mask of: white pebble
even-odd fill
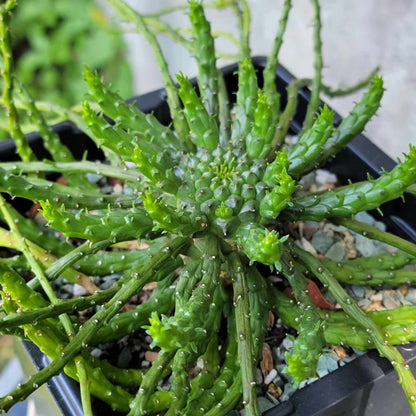
[[[277,373],[276,369],[272,369],[269,374],[265,377],[264,382],[267,385],[269,385],[277,375]]]
[[[88,291],[82,286],[74,283],[73,292],[74,297],[79,297],[84,296],[88,294]]]

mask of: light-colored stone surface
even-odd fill
[[[416,2],[412,0],[348,0],[321,0],[323,52],[325,66],[324,75],[325,82],[333,87],[352,84],[363,78],[377,66],[381,67],[381,73],[385,81],[386,90],[382,106],[377,117],[367,126],[366,135],[394,159],[399,156],[408,149],[408,143],[416,144],[416,27],[413,20],[416,15]],[[312,73],[313,58],[312,47],[312,24],[313,14],[310,0],[294,0],[284,45],[281,52],[280,61],[297,77],[310,77]],[[280,15],[283,0],[248,0],[252,11],[252,55],[268,54]],[[144,93],[162,85],[150,50],[143,40],[136,36],[128,35],[131,60],[136,70],[135,88],[137,93]],[[164,39],[163,46],[172,73],[182,70],[188,74],[195,74],[195,67],[185,51],[177,47],[170,41]],[[353,103],[359,99],[361,92],[349,97],[326,100],[342,115],[347,114]],[[227,30],[233,25],[233,18],[223,12],[210,14],[214,17],[214,30]],[[176,0],[157,0],[140,4],[141,12],[150,12],[172,4],[178,4]],[[171,16],[176,25],[186,22],[179,12]],[[217,45],[223,50],[230,44]],[[132,5],[137,3],[131,0]]]

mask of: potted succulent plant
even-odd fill
[[[4,2],[0,24],[0,48],[3,54],[4,101],[11,133],[22,162],[0,163],[0,191],[12,196],[12,200],[0,199],[0,215],[7,228],[0,228],[3,244],[14,251],[0,263],[5,316],[0,323],[0,330],[34,342],[52,361],[18,388],[0,400],[3,412],[63,370],[79,382],[84,414],[92,414],[91,394],[128,415],[155,414],[224,415],[236,408],[244,408],[246,415],[259,415],[255,371],[263,356],[263,345],[272,313],[297,332],[286,356],[285,372],[295,385],[315,375],[318,361],[327,342],[376,350],[393,365],[412,412],[416,414],[416,382],[404,357],[394,345],[415,340],[415,308],[407,305],[388,311],[365,312],[340,283],[352,280],[356,285],[403,284],[415,279],[414,272],[402,271],[404,266],[415,262],[415,244],[362,222],[353,217],[361,211],[373,210],[411,190],[416,177],[416,150],[412,145],[404,160],[378,178],[302,195],[302,178],[347,146],[378,110],[384,89],[381,77],[372,77],[362,98],[338,125],[334,125],[334,113],[321,103],[322,77],[319,4],[314,0],[316,71],[314,80],[291,80],[285,97],[277,87],[278,54],[291,4],[286,1],[271,55],[262,67],[251,57],[248,42],[248,12],[244,2],[220,2],[215,5],[235,9],[241,31],[239,65],[233,70],[218,71],[213,37],[201,2],[188,2],[192,41],[154,17],[144,17],[119,0],[108,1],[122,17],[134,23],[154,50],[165,83],[166,101],[149,107],[155,112],[145,113],[119,96],[88,68],[84,74],[91,96],[83,105],[81,114],[52,105],[37,106],[12,75],[8,23],[15,1]],[[308,221],[326,221],[394,246],[400,251],[342,263],[315,256],[297,243],[293,224]],[[96,357],[92,346],[124,337],[142,327],[150,337],[154,363],[147,369],[123,368]],[[72,160],[71,153],[44,122],[41,110],[48,109],[74,122],[101,149],[104,162]],[[155,34],[162,29],[189,48],[197,61],[198,73],[195,85],[182,73],[172,80]],[[49,155],[47,160],[37,161],[17,123],[16,107],[32,112]],[[312,278],[328,290],[342,311],[319,310],[310,294]],[[60,276],[92,293],[80,298],[60,300],[51,282]],[[13,205],[19,197],[37,203],[49,229],[23,216]],[[116,276],[115,285],[99,291],[96,284],[108,275]],[[305,113],[301,112],[305,86],[312,87]],[[112,179],[104,184],[85,179],[93,173]],[[66,183],[50,181],[49,172],[63,173]],[[299,137],[293,144],[286,141],[290,127]],[[281,290],[290,287],[292,299]],[[74,316],[73,310],[88,312]]]

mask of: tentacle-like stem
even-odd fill
[[[348,218],[333,218],[330,220],[336,224],[342,225],[351,230],[371,239],[378,240],[397,248],[411,255],[416,257],[416,244],[397,236],[387,232],[385,232],[376,227],[369,225],[354,219]]]
[[[234,294],[234,301],[236,324],[238,347],[238,354],[241,370],[243,390],[244,409],[246,414],[252,416],[256,416],[260,415],[257,401],[256,386],[254,375],[255,356],[254,352],[252,332],[250,320],[250,311],[248,287],[246,279],[246,271],[237,253],[232,253],[229,260],[230,264],[229,272],[233,282]]]
[[[300,262],[317,276],[320,281],[325,285],[346,313],[354,319],[362,327],[366,330],[380,354],[388,359],[395,369],[412,411],[416,413],[416,382],[407,363],[398,350],[389,343],[385,338],[379,326],[370,318],[366,315],[354,300],[350,297],[336,280],[330,271],[317,259],[309,253],[292,244],[293,253]]]

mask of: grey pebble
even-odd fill
[[[282,346],[287,350],[288,350],[293,347],[293,342],[290,338],[286,337],[285,337],[282,342]]]
[[[400,297],[397,292],[393,291],[388,291],[390,292],[384,292],[383,297],[383,305],[388,309],[392,309],[401,306],[401,301]]]
[[[117,363],[118,367],[123,368],[127,368],[129,365],[132,358],[132,355],[129,347],[124,347],[121,351],[118,357]]]
[[[368,257],[373,255],[376,254],[376,247],[373,241],[363,236],[358,234],[355,238],[356,242],[356,248],[363,256]]]
[[[91,183],[98,183],[102,178],[103,180],[103,176],[95,173],[90,173],[89,171],[86,175],[87,180]]]
[[[317,169],[316,172],[316,182],[319,184],[335,184],[338,180],[336,175],[327,170],[323,169]]]
[[[261,413],[262,411],[262,413],[270,409],[275,406],[275,403],[272,403],[271,401],[264,397],[258,397],[258,406]]]
[[[94,357],[98,358],[102,355],[103,351],[99,348],[95,348],[91,351],[91,355]]]
[[[416,305],[416,288],[409,288],[405,296],[404,295],[405,300],[411,303],[411,304]]]
[[[327,223],[324,228],[325,229],[327,229],[340,233],[347,231],[348,231],[346,227],[333,224],[329,223]]]
[[[325,254],[326,257],[336,262],[341,261],[343,260],[346,254],[346,249],[339,241],[331,246]]]
[[[367,309],[372,303],[373,302],[369,299],[364,297],[364,298],[358,300],[357,302],[359,306],[363,309]]]
[[[355,217],[356,220],[364,223],[370,225],[374,225],[376,221],[373,216],[372,216],[365,211],[361,211],[356,214]]]
[[[255,375],[255,381],[257,385],[261,385],[263,382],[263,376],[261,370],[259,368],[255,368],[255,372],[254,377]]]
[[[278,399],[271,394],[270,392],[266,392],[265,396],[269,401],[275,405],[278,405],[280,403]]]
[[[88,294],[89,292],[82,286],[78,284],[74,284],[73,287],[73,295],[75,298],[78,297],[84,296]]]
[[[281,396],[280,395],[280,400],[283,401],[288,400],[290,397],[296,390],[293,386],[292,384],[286,384],[284,388],[284,390]]]
[[[284,383],[282,377],[277,373],[276,377],[274,377],[273,381],[272,381],[274,385],[281,387],[282,387]]]
[[[318,230],[313,236],[311,240],[311,243],[316,250],[321,254],[325,254],[328,250],[333,244],[334,243],[333,238],[328,235],[328,234],[321,230]]]
[[[65,284],[61,286],[61,290],[68,293],[72,295],[73,293],[73,286],[75,285],[71,284]]]
[[[364,287],[360,286],[352,285],[351,288],[352,291],[356,297],[360,299],[365,297],[366,295],[366,291]]]
[[[334,371],[339,368],[338,367],[338,360],[333,357],[332,354],[328,353],[323,353],[319,358],[316,373],[321,377],[327,374],[332,371]]]

